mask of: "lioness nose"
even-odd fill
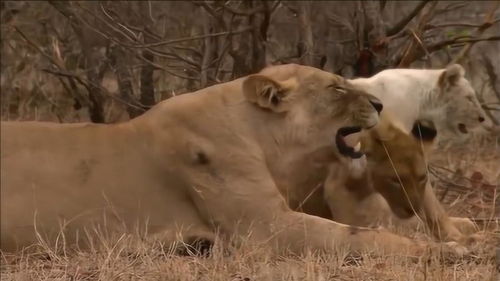
[[[371,105],[375,108],[378,113],[380,113],[382,111],[383,107],[382,103],[376,101],[370,100]]]
[[[486,119],[482,116],[481,116],[478,118],[479,122],[484,122],[485,120]]]

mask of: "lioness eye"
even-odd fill
[[[418,182],[421,184],[425,184],[427,181],[427,175],[423,175],[418,177]]]
[[[332,88],[336,90],[336,91],[340,93],[345,94],[347,93],[346,89],[342,87],[334,85],[333,83],[332,85],[328,86],[328,88]]]
[[[395,177],[396,178],[391,178],[390,181],[392,185],[396,187],[400,187],[401,186],[401,182],[400,182],[399,178]]]

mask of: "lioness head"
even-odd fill
[[[430,148],[437,134],[437,132],[432,123],[423,121],[418,121],[414,126],[410,136],[406,134],[392,123],[385,123],[371,131],[361,139],[363,150],[366,154],[368,163],[368,170],[373,183],[373,187],[386,199],[392,211],[400,218],[408,218],[412,216],[420,210],[427,180],[427,166],[425,154]]]
[[[465,71],[459,64],[454,64],[447,67],[443,73],[439,76],[436,99],[436,104],[442,105],[445,111],[441,116],[442,120],[435,124],[446,124],[447,128],[453,133],[458,134],[467,134],[471,130],[476,128],[486,123],[485,115],[476,96],[474,91],[469,82],[464,76]]]
[[[243,81],[243,91],[246,99],[262,109],[281,115],[291,124],[293,128],[283,128],[283,130],[290,130],[289,135],[293,136],[300,135],[299,131],[305,132],[308,139],[323,144],[335,141],[338,152],[343,155],[354,158],[362,157],[362,153],[347,145],[344,139],[346,136],[377,125],[378,116],[382,108],[381,102],[373,96],[356,88],[340,76],[311,67],[292,64],[269,67],[257,74],[249,76]]]

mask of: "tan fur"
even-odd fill
[[[420,221],[424,220],[431,232],[439,239],[449,241],[463,241],[465,238],[459,229],[468,234],[474,230],[474,224],[467,218],[449,218],[434,194],[427,177],[427,167],[426,154],[432,150],[432,142],[417,139],[413,136],[405,134],[400,125],[395,123],[389,115],[384,115],[381,122],[374,129],[361,138],[366,156],[364,164],[351,160],[348,164],[336,162],[325,184],[325,198],[330,207],[333,219],[343,223],[362,226],[386,225],[390,222],[398,224],[406,223],[404,219],[413,217],[416,212]],[[416,224],[414,219],[410,224]]]
[[[296,65],[284,65],[264,69],[261,73],[172,98],[157,105],[143,115],[131,121],[112,125],[84,124],[61,124],[34,122],[3,122],[1,144],[1,249],[14,250],[36,243],[35,228],[42,237],[54,242],[55,237],[62,227],[66,243],[74,243],[78,233],[81,241],[85,230],[96,224],[109,231],[133,231],[137,228],[146,228],[148,233],[168,240],[173,237],[212,236],[217,229],[224,235],[248,236],[252,241],[270,243],[279,251],[288,250],[301,254],[306,249],[331,253],[338,247],[354,250],[370,250],[388,253],[402,253],[407,249],[413,254],[420,254],[424,245],[385,231],[353,227],[291,210],[280,193],[291,183],[291,171],[303,174],[314,173],[314,167],[300,166],[304,159],[336,157],[332,139],[340,126],[354,126],[369,128],[377,123],[377,113],[370,103],[373,97],[354,88],[341,77],[314,68]]]

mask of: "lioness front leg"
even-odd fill
[[[271,178],[267,176],[268,172],[264,171],[262,175],[246,173],[235,173],[238,177],[217,175],[219,178],[212,178],[209,182],[207,175],[199,178],[205,178],[193,185],[193,200],[199,211],[209,224],[213,224],[226,234],[235,234],[240,237],[248,237],[253,241],[259,243],[268,243],[276,247],[279,252],[291,251],[300,255],[307,249],[319,252],[333,253],[340,249],[359,251],[368,251],[380,254],[399,254],[421,255],[425,249],[424,245],[407,238],[393,234],[387,231],[351,226],[334,222],[326,219],[293,211],[289,208]]]
[[[296,252],[300,252],[308,249],[325,253],[330,253],[340,250],[344,250],[360,252],[370,252],[380,255],[391,254],[414,255],[421,255],[425,249],[425,244],[417,242],[405,237],[394,234],[386,230],[353,226],[340,223],[302,213],[294,212],[288,212],[276,218],[276,221],[273,233],[282,249],[292,249]]]
[[[449,217],[449,218],[451,222],[461,233],[465,235],[469,235],[477,232],[480,230],[478,226],[470,219],[465,217]]]
[[[474,226],[473,222],[466,218],[450,218],[438,200],[432,188],[431,184],[427,182],[425,189],[423,204],[419,215],[423,218],[432,234],[438,239],[442,241],[454,241],[461,242],[467,239],[466,234],[473,232]],[[459,230],[464,229],[464,234]],[[457,225],[463,225],[463,227],[457,227]]]

